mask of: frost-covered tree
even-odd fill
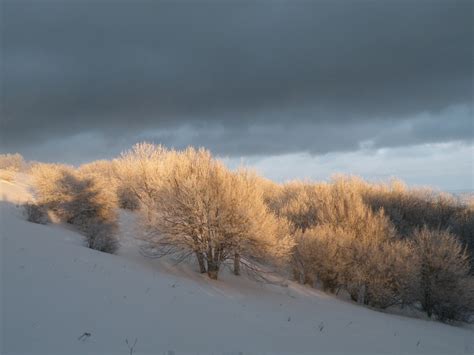
[[[390,306],[412,304],[415,300],[415,292],[419,279],[418,274],[419,266],[416,253],[411,243],[403,240],[389,240],[376,245],[372,245],[372,249],[368,258],[364,266],[365,288],[364,303],[371,306],[384,309]]]
[[[415,232],[414,240],[420,260],[420,281],[418,293],[418,299],[429,316],[435,315],[442,320],[468,320],[474,313],[474,290],[473,277],[468,274],[470,268],[468,254],[456,238],[447,231],[437,230],[430,230],[426,227]]]
[[[150,206],[154,204],[154,197],[161,186],[171,168],[177,160],[177,156],[176,152],[168,150],[161,146],[148,143],[138,143],[132,147],[132,149],[122,153],[119,158],[113,161],[113,169],[115,177],[118,182],[117,187],[118,192],[121,196],[120,203],[123,205],[138,207],[142,204],[146,206]]]
[[[182,152],[168,151],[161,147],[147,144],[136,145],[131,151],[123,154],[117,162],[117,174],[124,176],[133,176],[131,188],[141,203],[141,212],[143,224],[148,232],[144,239],[154,248],[158,255],[175,254],[184,259],[194,254],[202,272],[207,272],[210,278],[216,279],[222,265],[226,260],[233,259],[235,272],[239,274],[240,264],[249,262],[249,258],[260,258],[283,259],[288,256],[292,246],[288,237],[283,233],[282,222],[275,216],[268,212],[258,185],[256,176],[248,171],[231,172],[219,161],[213,158],[208,151],[189,148]]]
[[[234,273],[238,275],[240,271],[240,264],[244,264],[248,267],[252,267],[250,260],[262,260],[274,264],[283,265],[287,261],[294,244],[290,235],[290,226],[286,219],[277,217],[269,211],[264,201],[261,178],[253,172],[241,169],[236,172],[227,172],[227,177],[230,181],[231,197],[229,202],[234,218],[229,219],[232,233],[228,236],[234,240]]]

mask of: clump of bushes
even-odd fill
[[[294,266],[299,274],[298,279],[314,285],[319,283],[324,289],[333,292],[346,291],[354,301],[381,308],[385,308],[402,301],[402,288],[411,281],[404,279],[409,276],[403,260],[409,257],[409,250],[401,244],[390,221],[381,210],[375,213],[363,203],[362,198],[349,189],[344,181],[340,180],[320,191],[316,205],[315,226],[308,229],[296,229],[295,237],[297,242],[294,253]]]
[[[38,203],[54,213],[60,220],[73,225],[85,235],[88,247],[110,253],[115,252],[118,245],[116,235],[116,224],[117,220],[116,209],[117,203],[114,191],[108,187],[107,180],[103,179],[96,175],[59,164],[37,164],[32,168],[32,172],[38,197]]]
[[[274,213],[289,220],[295,244],[291,264],[295,280],[336,293],[346,292],[354,301],[382,309],[396,305],[420,307],[429,315],[443,321],[472,319],[474,303],[473,277],[469,274],[470,264],[469,243],[462,244],[466,237],[471,238],[471,208],[448,196],[417,189],[412,197],[409,191],[396,184],[389,188],[385,185],[370,184],[355,178],[339,177],[328,183],[295,182],[272,188],[267,184],[266,201]]]

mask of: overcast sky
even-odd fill
[[[146,140],[178,148],[193,145],[205,146],[233,166],[241,162],[255,167],[266,176],[281,181],[293,178],[325,179],[337,172],[358,174],[370,179],[384,179],[397,175],[411,184],[433,185],[448,190],[474,189],[473,62],[473,0],[297,1],[169,1],[1,0],[1,73],[2,93],[0,151],[19,152],[29,159],[76,163],[115,156],[136,142]]]

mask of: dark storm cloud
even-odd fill
[[[2,149],[13,150],[82,134],[100,135],[105,141],[124,142],[147,138],[173,145],[203,144],[222,154],[273,154],[298,151],[319,152],[356,149],[366,141],[375,146],[398,145],[472,139],[472,15],[472,1],[421,0],[415,1],[240,1],[171,2],[161,1],[2,1]]]

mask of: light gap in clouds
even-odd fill
[[[474,191],[474,170],[473,145],[459,142],[437,144],[426,144],[409,147],[387,148],[372,150],[361,150],[353,152],[329,153],[322,155],[311,155],[307,153],[298,153],[267,157],[254,157],[241,159],[233,158],[222,158],[232,168],[242,165],[255,168],[259,173],[266,177],[279,182],[285,182],[293,179],[328,180],[332,175],[340,173],[360,176],[371,181],[387,181],[393,178],[400,178],[410,185],[423,186],[428,186],[451,192]]]

